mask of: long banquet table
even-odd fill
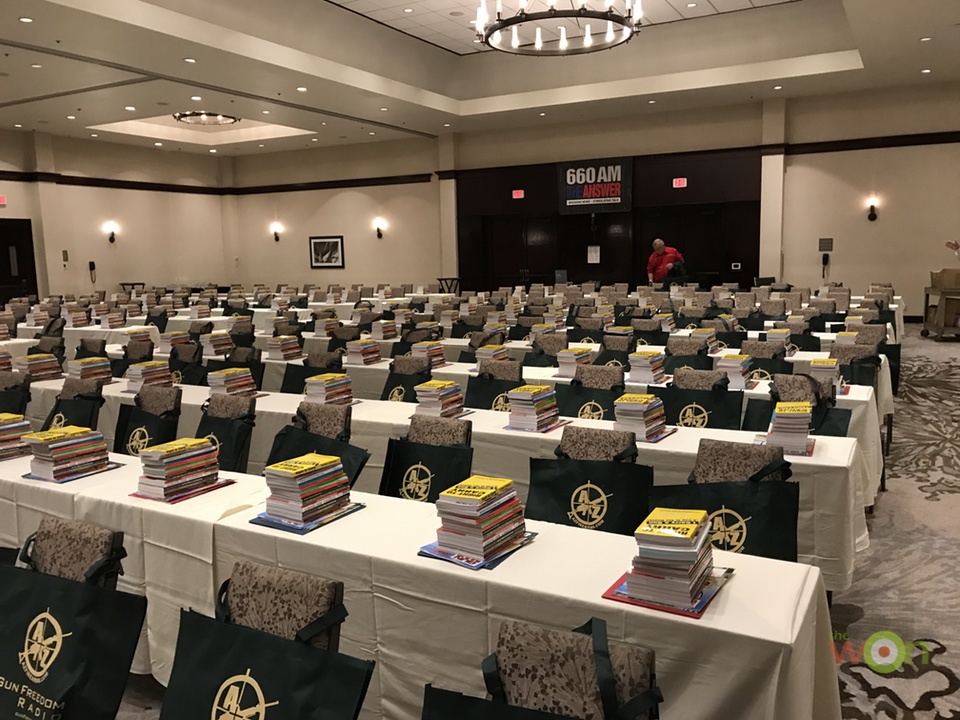
[[[811,457],[791,457],[795,480],[800,483],[800,512],[798,528],[798,548],[801,561],[821,567],[827,589],[838,591],[848,588],[852,581],[856,553],[869,545],[864,509],[872,489],[862,451],[853,438],[820,437]],[[506,414],[478,409],[467,416],[473,422],[474,473],[514,478],[522,501],[526,500],[529,481],[529,457],[553,458],[562,430],[542,434],[505,430]],[[389,438],[406,435],[414,404],[364,400],[352,406],[352,444],[368,449],[372,456],[357,481],[356,489],[377,493]],[[694,465],[699,440],[704,437],[751,443],[755,435],[748,432],[682,428],[658,444],[639,443],[639,462],[653,467],[655,484],[683,484]],[[288,424],[304,396],[264,392],[257,400],[257,417],[250,450],[249,472],[261,474],[277,431]],[[100,413],[99,427],[111,448],[121,403],[132,404],[134,395],[125,391],[126,381],[118,381],[104,387],[105,403]],[[209,388],[182,385],[183,397],[179,435],[193,435],[199,423],[202,405],[209,395]],[[37,427],[52,407],[62,380],[35,382],[26,416]],[[577,419],[577,425],[612,429],[611,421]]]

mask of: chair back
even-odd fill
[[[673,378],[674,386],[681,389],[702,390],[711,390],[719,383],[726,384],[727,376],[727,372],[720,370],[701,370],[689,368],[678,368],[675,372]]]
[[[488,375],[494,379],[519,382],[522,381],[522,366],[521,362],[507,359],[501,360],[494,360],[484,359],[479,362],[479,375]]]
[[[414,414],[411,418],[407,436],[407,441],[428,445],[470,445],[472,434],[472,421],[463,419],[447,418],[418,414]]]
[[[304,401],[298,407],[295,423],[299,425],[309,433],[335,439],[349,440],[351,432],[351,425],[352,407],[348,405],[337,405],[317,403]]]
[[[768,466],[783,460],[783,447],[739,443],[702,438],[699,443],[697,456],[691,479],[696,482],[703,483],[747,480]],[[787,480],[791,475],[788,462],[787,467],[778,470],[765,479],[776,480]]]
[[[124,533],[76,520],[45,516],[40,522],[38,530],[26,540],[19,559],[34,571],[62,578],[115,589],[118,575],[122,573],[121,561],[126,555],[123,545]]]
[[[624,368],[619,366],[612,366],[586,365],[578,364],[575,370],[574,379],[581,382],[585,388],[609,390],[616,386],[624,386]]]
[[[558,453],[575,460],[600,460],[611,461],[620,459],[635,458],[636,454],[636,436],[635,432],[581,427],[567,424],[564,428],[558,448]]]

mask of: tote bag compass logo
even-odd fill
[[[137,428],[130,434],[126,447],[129,454],[133,456],[137,456],[144,449],[148,447],[151,440],[148,432],[144,426]]]
[[[279,701],[267,702],[260,686],[250,674],[249,668],[244,675],[237,675],[229,678],[223,683],[218,691],[211,713],[211,720],[265,720],[267,708],[278,705]]]
[[[581,527],[591,529],[599,527],[603,522],[609,506],[608,500],[613,494],[607,494],[599,487],[588,481],[574,490],[571,496],[571,510],[568,514],[569,519]]]
[[[429,495],[433,475],[427,467],[419,463],[408,468],[403,477],[401,489],[401,494],[404,498],[417,501],[425,501]]]
[[[68,637],[73,633],[64,633],[59,623],[48,610],[34,617],[29,625],[26,632],[23,652],[19,654],[19,660],[22,667],[27,676],[32,682],[39,683],[46,679],[49,670],[60,653],[64,638]]]
[[[594,401],[589,401],[582,405],[578,412],[578,418],[583,419],[602,420],[605,413],[603,407],[598,403]]]
[[[683,427],[692,427],[701,428],[707,426],[709,411],[696,403],[691,403],[683,408],[680,413],[677,425]]]

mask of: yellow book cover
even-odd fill
[[[348,377],[346,373],[326,373],[311,377],[306,379],[306,382],[321,383],[336,382]]]
[[[485,345],[480,348],[480,350],[485,350],[496,351],[500,350],[505,349],[506,346],[501,344],[491,344],[489,345]]]
[[[827,358],[823,359],[814,359],[810,361],[811,366],[832,367],[837,366],[838,362],[838,358]]]
[[[512,479],[498,478],[478,475],[474,475],[440,493],[440,497],[458,501],[469,501],[481,504],[509,489],[513,484]]]
[[[550,329],[554,329],[556,325],[549,323],[538,323],[533,325],[533,328]]]
[[[223,368],[225,369],[210,372],[209,375],[220,375],[225,377],[229,377],[250,374],[250,368]]]
[[[425,349],[429,349],[435,347],[440,347],[441,343],[437,341],[422,341],[420,342],[414,343],[413,348]]]
[[[632,326],[612,326],[607,329],[607,332],[612,333],[631,333],[633,330]]]
[[[51,354],[44,354],[32,354],[27,356],[27,361],[31,362],[43,360],[52,359],[55,357]]]
[[[746,354],[737,354],[733,355],[727,355],[723,356],[723,360],[733,360],[742,362],[742,361],[751,359],[751,356]]]
[[[276,473],[285,474],[293,476],[297,476],[318,470],[324,467],[341,462],[339,457],[323,455],[315,453],[309,453],[301,456],[267,466],[266,470]]]
[[[552,388],[548,385],[524,385],[513,389],[508,392],[508,395],[523,394],[533,396],[547,391]]]
[[[581,348],[565,348],[560,350],[558,354],[576,354],[574,355],[590,354],[590,350],[586,348]]]
[[[25,416],[11,413],[0,413],[0,424],[12,422],[19,422],[23,420]]]
[[[637,403],[648,404],[655,400],[656,396],[652,394],[647,394],[627,393],[622,395],[613,402],[618,403]]]
[[[729,314],[720,314],[718,317],[722,319],[736,319],[733,315]]]
[[[285,342],[297,342],[297,338],[295,336],[285,335],[281,335],[270,339],[268,344],[273,345],[277,345],[281,344]]]
[[[136,363],[130,367],[138,367],[144,370],[151,370],[161,368],[161,367],[168,368],[169,366],[168,362],[164,361],[147,361],[140,363]]]
[[[857,331],[842,331],[837,333],[837,336],[852,337],[857,337],[860,333]]]
[[[61,428],[27,434],[23,436],[23,440],[39,443],[50,443],[90,433],[92,429],[75,426],[65,426]]]
[[[657,506],[647,517],[635,531],[635,536],[638,540],[646,538],[680,538],[692,541],[698,534],[702,526],[707,520],[708,514],[706,510],[680,509],[661,508]]]
[[[663,354],[661,351],[647,350],[631,353],[629,357],[646,358],[653,358],[663,356]]]
[[[705,335],[715,334],[715,329],[711,328],[694,328],[691,332],[692,335],[696,335],[700,334]]]
[[[654,319],[662,319],[671,318],[673,317],[672,313],[658,313],[654,315]]]
[[[450,380],[431,380],[415,386],[415,390],[440,390],[455,386],[457,382]]]
[[[205,437],[203,438],[181,438],[176,440],[146,448],[140,452],[140,457],[149,459],[153,457],[161,458],[195,449],[204,446],[212,446],[210,440]]]
[[[781,415],[794,415],[811,414],[811,404],[808,402],[777,402],[775,410],[776,414]]]
[[[105,363],[106,359],[102,357],[90,357],[86,358],[83,358],[71,361],[77,364],[84,366],[89,365],[95,365]]]

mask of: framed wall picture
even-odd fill
[[[309,241],[310,265],[311,269],[332,268],[345,268],[344,259],[343,236],[310,236]]]

